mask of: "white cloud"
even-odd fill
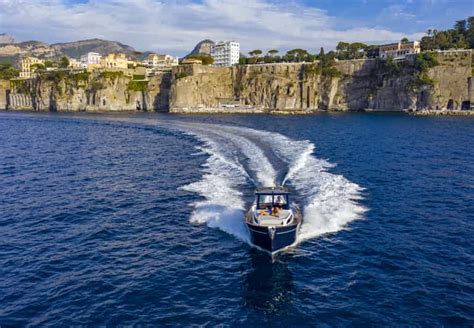
[[[405,34],[381,28],[353,28],[338,30],[338,20],[322,10],[304,5],[298,2],[271,2],[271,0],[205,0],[199,3],[194,3],[187,0],[164,1],[148,0],[92,0],[86,3],[71,5],[59,0],[0,0],[0,30],[14,35],[21,39],[35,39],[50,42],[62,42],[96,37],[123,42],[141,50],[149,50],[173,53],[183,55],[190,51],[197,42],[206,38],[215,40],[233,39],[239,41],[244,52],[257,48],[277,48],[284,50],[297,47],[317,51],[321,47],[332,48],[340,41],[360,41],[374,43],[401,39]],[[416,37],[419,35],[408,35],[408,37]]]

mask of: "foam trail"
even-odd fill
[[[306,140],[294,140],[278,133],[239,127],[214,124],[176,122],[168,121],[164,122],[135,119],[125,119],[133,123],[158,124],[164,128],[182,131],[199,139],[203,144],[197,147],[198,153],[204,152],[209,156],[202,169],[203,175],[201,180],[181,188],[201,195],[204,199],[193,204],[194,208],[190,221],[194,223],[206,223],[208,226],[218,228],[248,243],[249,237],[243,220],[245,204],[241,190],[251,182],[256,186],[274,184],[276,175],[274,168],[265,151],[270,152],[283,161],[287,173],[281,184],[289,183],[298,193],[303,211],[304,219],[298,238],[300,242],[328,233],[345,229],[348,223],[362,217],[366,209],[358,203],[363,188],[339,175],[328,172],[334,165],[324,160],[316,158],[313,153],[315,148],[314,144]],[[249,170],[248,172],[240,161],[242,154],[246,157]]]
[[[312,143],[306,140],[294,140],[280,134],[246,128],[237,130],[233,127],[225,127],[225,129],[232,130],[236,133],[244,133],[248,136],[253,136],[264,142],[281,159],[288,164],[288,171],[282,182],[282,186],[289,181],[303,199],[302,207],[304,219],[298,239],[302,241],[316,237],[320,235],[345,229],[348,223],[362,217],[366,209],[356,202],[362,198],[361,193],[364,189],[340,175],[333,174],[326,171],[335,166],[324,160],[316,158],[313,154],[315,147]]]
[[[214,142],[200,139],[205,143],[201,150],[210,155],[203,167],[203,175],[201,180],[182,187],[182,189],[202,195],[206,199],[193,203],[194,209],[190,219],[191,223],[206,223],[209,227],[218,228],[236,237],[245,242],[249,241],[248,234],[246,228],[242,219],[244,214],[244,203],[242,199],[242,193],[238,190],[240,186],[246,183],[248,178],[243,167],[232,161],[230,161],[218,151],[218,147]]]

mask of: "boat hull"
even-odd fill
[[[287,247],[292,245],[296,242],[299,224],[297,224],[279,227],[271,227],[259,226],[248,223],[246,223],[251,237],[252,244],[258,247],[271,253],[274,253]]]

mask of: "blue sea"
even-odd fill
[[[390,113],[340,113],[305,116],[127,114],[54,114],[0,113],[0,326],[83,327],[114,326],[361,327],[473,327],[474,315],[474,119],[467,117],[419,117]],[[255,187],[281,183],[295,191],[293,199],[303,209],[304,221],[295,247],[274,257],[252,247],[242,218],[252,200]]]

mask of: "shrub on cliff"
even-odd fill
[[[202,54],[195,54],[193,55],[187,56],[186,59],[194,59],[201,60],[203,65],[212,65],[214,62],[214,60],[211,56]]]
[[[139,81],[131,80],[128,84],[128,90],[139,92],[143,92],[147,91],[148,85],[148,81]]]
[[[8,80],[13,79],[19,76],[19,70],[15,68],[9,63],[0,63],[0,79]]]
[[[113,81],[120,77],[122,77],[124,73],[121,71],[102,71],[99,75],[99,77],[104,79]]]

